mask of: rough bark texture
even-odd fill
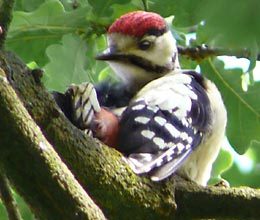
[[[175,216],[181,218],[206,218],[229,217],[242,219],[259,217],[260,191],[246,188],[232,189],[227,189],[215,187],[204,188],[192,183],[177,181],[174,189],[174,180],[170,180],[158,183],[153,183],[148,178],[135,176],[123,161],[120,153],[99,143],[95,140],[86,136],[66,119],[55,104],[52,98],[39,82],[37,71],[33,71],[33,75],[13,54],[2,52],[0,56],[1,67],[8,76],[9,81],[16,93],[12,94],[4,87],[4,83],[0,83],[1,93],[1,102],[0,114],[8,116],[1,119],[0,134],[4,134],[0,140],[1,152],[1,160],[10,180],[33,208],[38,207],[38,212],[47,214],[54,209],[61,201],[54,200],[46,206],[46,210],[41,210],[42,203],[46,205],[46,200],[36,199],[39,203],[35,203],[31,199],[42,194],[49,195],[59,195],[60,190],[70,188],[70,181],[65,181],[53,188],[51,182],[63,176],[60,172],[53,176],[54,180],[42,177],[42,173],[51,172],[47,170],[60,168],[55,160],[50,161],[52,166],[38,164],[43,152],[36,151],[30,146],[35,144],[39,147],[39,143],[35,137],[29,138],[26,130],[12,133],[13,128],[21,123],[30,126],[33,122],[26,117],[22,116],[19,109],[14,109],[13,103],[21,100],[24,105],[41,130],[35,125],[31,127],[37,131],[36,136],[42,138],[42,132],[69,167],[84,188],[101,208],[107,217],[111,219],[171,219]],[[4,102],[6,93],[14,99],[10,103]],[[33,181],[24,177],[32,176],[33,170],[37,170],[37,175],[33,175]],[[41,185],[41,190],[35,188],[34,182]],[[50,155],[57,155],[53,151]],[[13,112],[12,117],[7,115]],[[19,123],[18,117],[22,117]],[[5,145],[10,147],[3,149]],[[66,169],[65,165],[61,170]]]
[[[105,219],[103,214],[86,193],[48,142],[42,133],[41,129],[37,126],[17,96],[10,84],[3,69],[0,69],[0,134],[1,138],[0,143],[0,165],[7,175],[10,180],[18,191],[25,199],[33,210],[35,215],[42,219]],[[2,60],[1,64],[6,61]]]
[[[34,75],[15,57],[11,53],[6,54],[2,53],[0,57],[1,66],[8,75],[8,79],[30,113],[42,130],[47,138],[74,173],[88,192],[102,208],[106,212],[107,216],[113,216],[113,219],[131,219],[135,218],[144,219],[144,217],[157,218],[164,216],[168,217],[173,215],[175,207],[173,192],[173,185],[171,182],[159,183],[152,183],[148,179],[139,177],[133,174],[129,168],[122,162],[122,157],[117,151],[101,145],[92,139],[87,137],[70,123],[59,110],[51,97],[47,92],[42,85],[38,84],[37,71],[33,71]],[[20,152],[19,157],[25,156],[24,161],[28,161],[28,167],[24,167],[24,172],[30,171],[30,164],[34,162],[33,157],[27,152],[24,153]],[[6,125],[11,124],[4,120],[0,125]],[[10,140],[11,132],[8,136],[9,131],[4,135]],[[2,112],[0,108],[0,115],[7,114],[7,112]],[[31,123],[24,119],[23,123]],[[16,118],[11,122],[16,124]],[[38,170],[47,169],[38,167]],[[15,145],[16,141],[13,144],[9,141],[9,144]],[[19,115],[19,109],[15,112]],[[19,133],[15,136],[19,138]],[[5,169],[10,168],[7,165]],[[125,216],[127,212],[129,216]]]
[[[210,186],[205,188],[196,185],[196,184],[181,181],[176,183],[176,190],[175,192],[176,202],[178,206],[177,215],[181,219],[186,218],[199,218],[206,219],[210,218],[227,219],[259,219],[260,213],[259,206],[260,208],[260,190],[252,189],[248,187],[232,188],[227,188]]]

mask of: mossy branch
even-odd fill
[[[1,135],[4,131],[4,138],[0,139],[1,152],[0,159],[2,165],[9,178],[25,199],[36,212],[45,213],[56,212],[59,217],[59,209],[55,209],[64,201],[58,200],[57,195],[63,195],[72,196],[72,208],[67,212],[74,213],[77,206],[74,202],[75,195],[70,194],[71,184],[74,185],[75,181],[68,173],[66,165],[52,166],[60,159],[57,154],[62,158],[81,184],[103,211],[109,219],[171,219],[175,217],[183,218],[219,218],[227,217],[240,219],[251,218],[256,218],[260,216],[260,191],[246,188],[235,188],[228,189],[216,187],[201,187],[185,181],[179,181],[177,177],[158,183],[151,182],[148,178],[136,176],[122,160],[122,155],[116,151],[101,144],[97,141],[85,135],[68,121],[57,107],[54,101],[39,81],[37,71],[30,72],[19,59],[9,53],[0,53],[0,61],[2,69],[8,77],[8,83],[0,82],[0,114],[7,116],[1,119]],[[56,158],[52,163],[47,163],[49,159],[44,157],[45,153]],[[20,110],[26,108],[30,115],[23,115]],[[33,123],[34,136],[30,137],[30,128]],[[39,197],[36,203],[31,197],[36,195]],[[4,101],[8,96],[12,101]],[[7,143],[12,147],[4,148]],[[39,140],[43,141],[44,145],[39,144]],[[64,215],[62,219],[70,219]],[[55,175],[48,176],[53,171]],[[20,103],[16,109],[16,102]],[[23,129],[18,129],[21,124]],[[53,182],[55,187],[51,187]],[[54,146],[55,152],[51,147]]]
[[[46,139],[42,133],[41,129],[37,126],[27,111],[10,84],[5,71],[0,68],[0,132],[1,136],[0,143],[0,165],[6,174],[8,178],[18,191],[26,200],[32,209],[35,215],[41,219],[105,219],[103,214],[86,193],[54,150],[50,143]],[[1,64],[5,63],[5,59],[1,59]]]

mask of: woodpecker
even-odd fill
[[[227,118],[226,111],[220,93],[213,83],[194,71],[186,70],[177,70],[169,73],[164,76],[149,83],[140,91],[137,94],[123,113],[121,117],[119,125],[118,144],[118,150],[122,152],[126,155],[126,160],[135,173],[139,174],[148,173],[153,181],[159,181],[164,179],[177,171],[180,175],[200,184],[205,186],[210,177],[211,168],[219,152],[224,137]]]
[[[176,42],[164,19],[160,15],[150,12],[136,11],[125,14],[114,22],[108,30],[108,48],[96,58],[100,60],[107,61],[114,71],[122,81],[121,89],[117,90],[106,84],[94,87],[88,83],[77,92],[73,92],[72,107],[74,121],[83,122],[81,126],[92,132],[94,136],[109,144],[124,154],[125,160],[136,174],[148,174],[153,181],[160,181],[177,172],[179,174],[201,185],[206,185],[210,175],[212,165],[217,156],[224,138],[227,118],[225,106],[218,90],[214,84],[197,72],[190,70],[181,70],[179,65]],[[115,113],[116,108],[124,106],[118,104],[119,99],[124,99],[123,104],[127,105],[119,112]]]

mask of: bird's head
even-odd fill
[[[160,15],[151,12],[135,11],[126,14],[117,19],[108,29],[108,48],[101,54],[96,57],[96,59],[107,61],[118,76],[132,89],[138,89],[150,81],[168,73],[179,67],[176,42],[169,29],[164,19]]]

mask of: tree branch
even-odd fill
[[[240,50],[225,49],[217,48],[211,48],[206,46],[188,47],[178,46],[178,50],[179,54],[186,56],[194,60],[198,60],[199,61],[203,59],[214,56],[235,56],[238,58],[245,58],[250,59],[250,51],[246,50],[248,49]],[[257,60],[260,60],[260,53],[257,57]]]
[[[0,166],[6,173],[8,177],[16,188],[30,205],[35,215],[41,219],[57,219],[105,219],[104,215],[94,203],[75,179],[71,172],[70,172],[41,132],[40,128],[36,125],[18,97],[9,82],[3,69],[0,69],[0,115],[5,116],[0,118],[0,132],[1,136],[0,145]],[[1,60],[2,65],[5,61]]]
[[[248,187],[232,188],[228,188],[209,186],[204,188],[197,185],[193,183],[180,181],[176,182],[176,202],[178,206],[177,212],[177,216],[181,219],[186,218],[190,219],[197,218],[207,219],[210,218],[216,218],[245,219],[258,219],[260,215],[259,206],[260,208],[260,190],[253,189]]]
[[[31,116],[40,127],[49,141],[73,172],[82,185],[110,219],[172,219],[173,217],[188,218],[209,218],[228,217],[244,219],[247,218],[258,218],[260,215],[259,204],[260,206],[260,191],[246,188],[232,189],[226,189],[214,187],[201,187],[189,182],[181,181],[176,177],[163,182],[155,183],[144,177],[136,176],[121,159],[121,155],[115,150],[102,145],[91,138],[86,136],[69,122],[59,110],[51,97],[39,83],[38,74],[32,74],[16,57],[9,53],[0,53],[0,60],[1,66],[8,75],[8,79]],[[9,158],[12,162],[5,162],[5,169],[10,173],[14,172],[12,168],[14,162],[20,159],[22,153],[27,160],[23,160],[23,168],[20,176],[25,175],[31,167],[38,163],[39,155],[29,156],[27,152],[17,147],[17,140],[11,139],[7,131],[5,133],[8,137],[9,144],[16,146],[19,152],[11,153],[13,148],[5,149],[4,153],[0,157]],[[17,123],[17,120],[5,120],[1,119],[1,126],[9,126]],[[47,184],[47,187],[42,186],[42,190],[49,194],[55,193]],[[34,177],[37,182],[47,183],[39,175]],[[52,168],[37,166],[41,172],[46,169]],[[13,181],[15,186],[19,185],[19,181]],[[30,140],[26,139],[28,145],[34,139]],[[0,146],[2,146],[3,141],[1,137],[0,142]],[[28,199],[26,193],[22,193],[23,196]],[[19,191],[24,192],[24,189],[19,188]],[[51,204],[56,206],[56,200]],[[27,119],[22,121],[27,124]],[[13,180],[14,176],[9,176]],[[16,137],[20,136],[17,132]],[[247,208],[241,209],[241,206]],[[24,135],[20,142],[23,141]],[[3,107],[1,105],[0,112]],[[15,114],[19,114],[18,110]],[[23,177],[15,177],[19,179]]]
[[[9,25],[12,19],[12,11],[14,3],[14,0],[1,0],[0,3],[0,49],[3,48]]]
[[[22,218],[19,211],[15,200],[14,200],[8,180],[4,174],[0,174],[0,196],[7,211],[9,220],[21,220]]]
[[[60,111],[52,98],[41,84],[37,84],[39,81],[37,71],[33,71],[33,74],[15,57],[10,53],[0,55],[0,61],[3,63],[2,67],[9,76],[8,78],[28,110],[37,123],[41,128],[47,138],[52,144],[85,188],[103,209],[101,210],[106,210],[106,215],[114,219],[136,219],[138,214],[140,220],[149,216],[153,219],[163,216],[172,216],[174,212],[175,208],[173,189],[173,183],[171,182],[160,184],[151,182],[145,178],[141,178],[132,173],[130,169],[126,164],[122,162],[122,155],[117,151],[101,145],[97,142],[85,135],[71,124]],[[160,188],[165,185],[164,189]]]

